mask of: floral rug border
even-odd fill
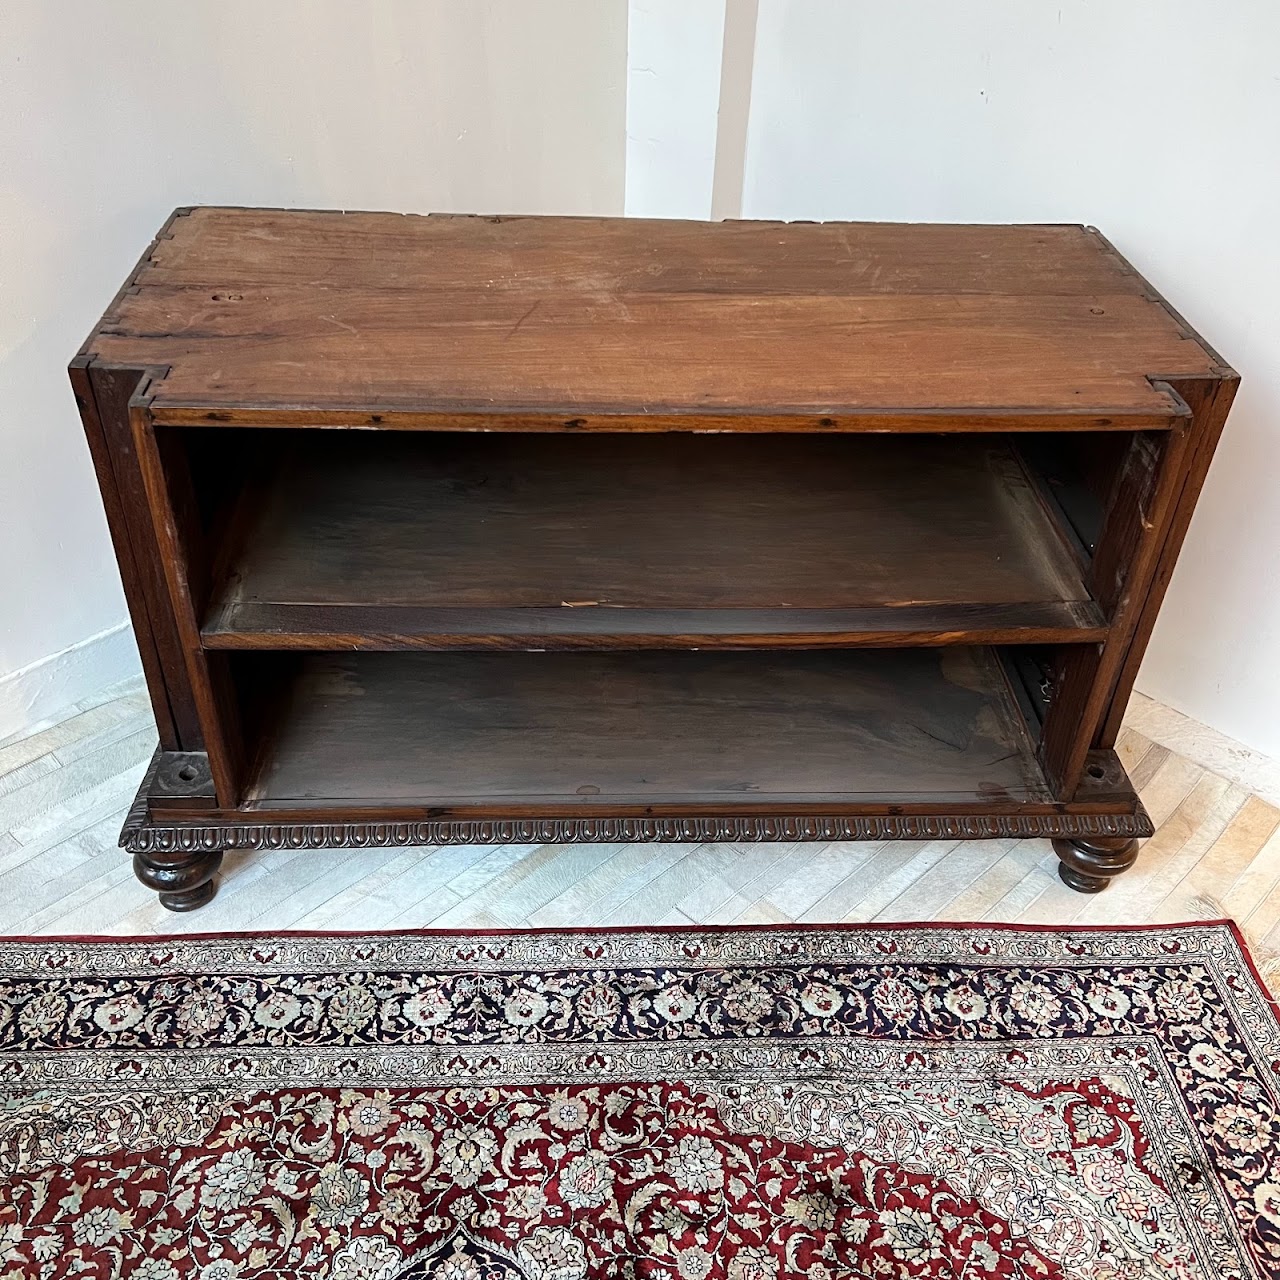
[[[0,979],[14,1000],[0,1003],[0,1078],[8,1088],[84,1108],[85,1119],[129,1095],[140,1142],[151,1129],[142,1098],[181,1095],[192,1134],[234,1100],[266,1091],[428,1089],[453,1081],[498,1091],[537,1086],[594,1090],[646,1082],[699,1091],[741,1130],[839,1147],[840,1134],[810,1130],[794,1099],[853,1090],[864,1100],[886,1079],[906,1097],[948,1081],[957,1097],[999,1076],[1028,1081],[1106,1079],[1163,1144],[1154,1158],[1187,1214],[1186,1228],[1226,1276],[1264,1275],[1247,1258],[1280,1254],[1280,1018],[1236,925],[1226,920],[1170,926],[1076,927],[963,924],[629,928],[522,931],[230,934],[127,938],[14,938],[0,940]],[[42,1141],[54,1155],[60,1138],[16,1114],[3,1149]],[[47,1008],[44,1024],[14,1014]]]

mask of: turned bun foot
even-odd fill
[[[191,911],[208,902],[216,893],[216,875],[224,855],[220,849],[189,854],[135,853],[133,863],[135,875],[142,884],[157,891],[161,905],[172,911]]]
[[[1084,893],[1097,893],[1106,888],[1111,879],[1130,868],[1137,859],[1138,843],[1135,839],[1078,837],[1073,839],[1054,839],[1052,843],[1059,860],[1059,876],[1064,883],[1074,890]]]

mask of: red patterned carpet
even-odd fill
[[[77,941],[38,939],[0,942],[0,1278],[420,1280],[552,1280],[653,1276],[685,1280],[876,1277],[1226,1280],[1280,1275],[1280,1026],[1231,925],[1115,930],[931,926],[266,937]]]

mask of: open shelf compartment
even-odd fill
[[[201,638],[208,649],[690,648],[1098,642],[1107,623],[1088,586],[1087,561],[1010,438],[997,435],[572,435],[261,430],[218,435],[219,453],[243,452],[231,475],[258,474],[229,495]]]
[[[277,698],[246,697],[261,713],[245,807],[262,810],[493,814],[507,809],[553,813],[850,812],[866,806],[931,803],[953,808],[1051,803],[1028,726],[999,650],[951,647],[928,649],[754,652],[253,654],[237,657],[245,690],[275,687]]]

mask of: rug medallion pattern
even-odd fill
[[[319,1280],[561,1280],[649,1276],[688,1280],[840,1280],[844,1277],[1244,1280],[1280,1275],[1280,1027],[1231,926],[1208,924],[1131,930],[1038,930],[972,926],[254,937],[120,941],[16,940],[0,943],[0,1280],[315,1278]]]

